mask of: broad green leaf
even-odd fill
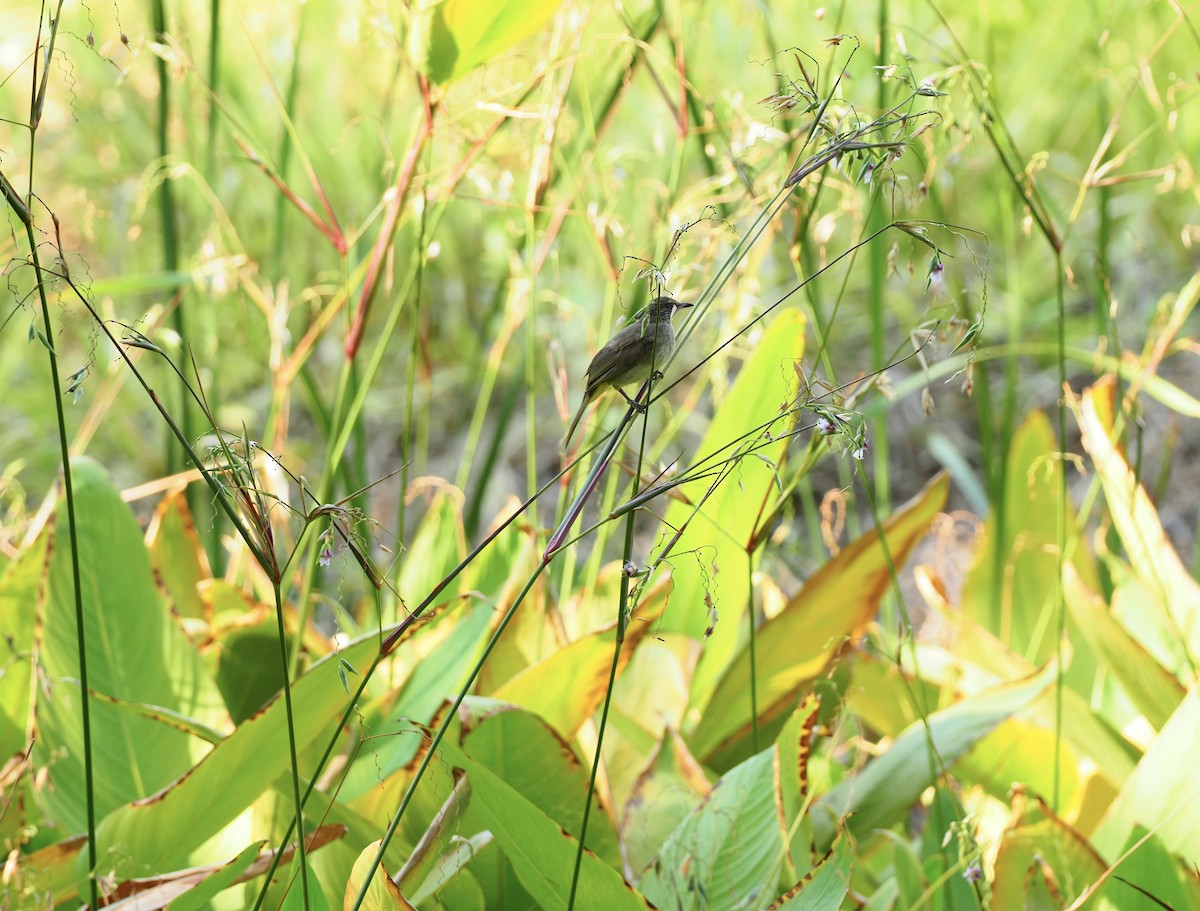
[[[79,856],[86,852],[87,835],[75,835],[19,857],[15,870],[0,880],[0,905],[19,896],[38,895],[44,897],[49,896],[55,907],[79,896],[77,869]],[[20,902],[14,900],[12,904],[19,906]]]
[[[1052,793],[1057,780],[1060,798],[1060,808],[1064,815],[1073,816],[1080,808],[1079,803],[1084,797],[1080,771],[1080,757],[1067,738],[1063,738],[1061,762],[1056,781],[1054,763],[1056,740],[1051,714],[1048,719],[1036,721],[1014,718],[1007,719],[985,736],[961,759],[954,772],[960,781],[981,784],[997,799],[1006,800],[1014,782],[1020,782],[1035,793]],[[1116,789],[1110,783],[1107,794],[1115,797]],[[1051,701],[1055,695],[1051,692],[1045,698]]]
[[[1062,484],[1061,465],[1054,434],[1047,416],[1041,411],[1030,414],[1008,443],[1003,494],[986,523],[984,538],[963,586],[961,611],[1005,644],[1008,649],[1036,667],[1055,655],[1055,596],[1059,571],[1057,546]],[[1069,670],[1074,679],[1085,679],[1083,690],[1090,684],[1089,662],[1076,643],[1076,659]],[[1088,585],[1095,587],[1095,571],[1083,548],[1075,548],[1078,572]],[[1068,505],[1068,529],[1075,519]]]
[[[1030,864],[1026,870],[1022,889],[1019,895],[1021,902],[1017,907],[1024,911],[1061,911],[1063,903],[1060,888],[1049,866],[1041,855],[1030,857]]]
[[[1049,665],[1034,677],[965,699],[928,717],[928,731],[923,723],[917,722],[900,735],[885,753],[868,761],[862,770],[838,783],[815,803],[812,812],[817,849],[824,850],[831,844],[839,821],[849,816],[846,826],[855,837],[863,836],[878,828],[886,828],[903,819],[923,791],[940,776],[943,766],[948,769],[981,738],[1015,713],[1025,708],[1051,685],[1055,676],[1054,665]],[[930,739],[937,753],[937,758],[930,755]]]
[[[370,820],[378,827],[387,826],[398,804],[408,789],[414,773],[427,752],[430,741],[430,731],[440,727],[450,709],[450,703],[445,703],[426,724],[384,711],[372,721],[360,720],[361,735],[368,741],[400,741],[407,746],[395,748],[397,753],[382,752],[380,756],[398,764],[390,774],[376,773],[374,786],[350,800],[346,799],[344,787],[338,790],[338,802],[344,801],[357,815]],[[411,800],[410,810],[405,815],[399,832],[408,844],[415,844],[455,787],[449,766],[433,762],[426,770]],[[461,728],[461,716],[456,713],[449,721],[446,737],[458,742]],[[360,764],[370,765],[375,760],[360,751],[360,760],[365,756],[365,762],[356,761],[351,768],[352,775]],[[397,867],[404,862],[405,857],[399,857]]]
[[[465,720],[462,748],[473,760],[490,770],[567,833],[578,833],[588,787],[589,772],[567,741],[540,718],[529,712],[509,707],[491,710],[474,720]],[[605,810],[594,797],[586,844],[588,850],[616,868],[621,864],[615,828]],[[467,815],[467,829],[474,830],[487,826],[474,824],[474,801]],[[471,713],[477,703],[472,702]]]
[[[815,696],[808,696],[797,708],[785,724],[776,742],[777,755],[775,788],[779,807],[784,826],[788,833],[790,857],[798,875],[808,875],[813,861],[811,850],[812,837],[811,820],[807,813],[809,798],[809,764],[814,733],[821,708]]]
[[[1071,566],[1066,564],[1064,581],[1066,602],[1079,631],[1089,642],[1093,651],[1104,660],[1107,670],[1119,680],[1122,688],[1156,730],[1163,726],[1185,696],[1186,691],[1178,679],[1161,666],[1155,659],[1113,616],[1103,599],[1085,586]]]
[[[776,497],[776,472],[764,458],[776,464],[786,451],[786,440],[758,449],[756,455],[742,460],[733,475],[707,501],[696,516],[692,504],[672,502],[666,513],[666,528],[687,527],[674,553],[694,553],[697,559],[675,562],[671,603],[677,607],[664,613],[663,627],[704,642],[704,650],[692,681],[691,708],[703,712],[727,664],[740,647],[749,592],[749,558],[746,549],[759,517],[759,505]],[[803,356],[805,321],[797,311],[785,311],[770,323],[725,399],[720,402],[701,444],[694,450],[701,459],[720,452],[719,458],[731,455],[724,447],[780,414],[797,392],[793,367]],[[694,502],[701,500],[711,483],[708,479],[684,486],[685,493]],[[711,620],[705,607],[707,594],[713,598],[720,615],[711,637],[703,639]],[[778,434],[792,419],[785,419],[776,424]]]
[[[368,819],[340,800],[335,785],[329,790],[315,788],[305,806],[306,819],[321,822],[317,835],[329,830],[333,836],[315,845],[321,850],[309,850],[306,856],[319,884],[325,900],[331,907],[341,906],[346,885],[363,846],[375,840],[385,829],[398,800],[398,796],[388,804],[387,813]],[[285,772],[277,780],[271,790],[256,801],[254,807],[255,831],[270,832],[274,845],[280,842],[292,817],[294,807],[290,776]],[[406,826],[402,825],[391,841],[383,862],[391,870],[400,872],[406,859],[414,853],[415,838],[410,838]],[[417,808],[415,800],[403,821],[416,829],[429,822],[430,815],[424,815],[424,806]],[[273,907],[281,897],[280,887],[288,886],[277,873],[263,907]],[[292,872],[298,872],[294,864],[295,840],[294,834],[286,849],[293,862]],[[239,827],[240,821],[222,831],[222,837]],[[314,822],[308,822],[310,833]]]
[[[447,698],[453,697],[464,683],[486,640],[494,614],[492,606],[472,601],[459,601],[447,610],[440,611],[395,652],[391,678],[399,692],[368,711],[368,727],[375,728],[383,725],[394,731],[398,719],[423,725],[430,723]],[[418,753],[422,738],[411,730],[407,735],[369,738],[363,745],[359,757],[347,774],[340,793],[347,800],[378,788],[380,781],[404,768]]]
[[[592,632],[608,627],[614,620],[624,578],[622,563],[614,560],[598,566],[595,575],[585,580],[573,575],[577,588],[569,593],[565,592],[561,600],[561,627],[568,641],[577,641]],[[670,577],[664,575],[655,580],[654,586],[670,587]]]
[[[235,585],[222,579],[208,579],[199,585],[204,615],[209,619],[208,632],[202,651],[207,662],[213,667],[218,686],[236,724],[256,712],[282,688],[283,674],[279,654],[278,623],[273,606],[257,600]],[[332,650],[331,642],[310,624],[306,631],[303,645],[310,656],[329,655]],[[295,621],[290,613],[285,616],[285,643],[290,650],[295,636]]]
[[[364,911],[417,911],[416,907],[407,900],[381,863],[379,863],[368,887],[360,908]],[[347,883],[345,897],[345,907],[348,909],[352,907],[370,871],[381,842],[375,841],[363,849]]]
[[[172,869],[183,864],[190,852],[223,829],[247,808],[282,775],[291,773],[284,699],[278,697],[261,711],[248,719],[183,775],[151,798],[120,807],[103,818],[97,830],[98,855],[105,870],[110,863],[120,876]],[[315,664],[292,685],[296,743],[299,752],[319,737],[327,737],[340,717],[348,698],[337,677],[340,661],[349,662],[359,674],[365,673],[378,652],[378,634],[370,633]]]
[[[177,491],[166,496],[157,507],[146,537],[157,576],[180,617],[200,618],[205,616],[204,603],[197,589],[198,583],[212,577],[183,491]]]
[[[264,612],[255,617],[245,616],[246,622],[228,626],[214,643],[214,648],[205,651],[215,662],[216,680],[234,722],[240,724],[259,710],[280,691],[283,679],[282,664],[278,657],[280,651],[277,621],[273,615]],[[210,597],[221,591],[237,596],[226,582],[215,580],[213,585],[208,586],[209,604],[220,603]],[[289,645],[292,637],[286,637]]]
[[[765,908],[776,897],[786,846],[774,800],[774,766],[776,751],[773,746],[742,763],[720,778],[702,803],[676,828],[638,884],[643,894],[658,907],[689,911],[711,908],[739,908],[749,910]]]
[[[1115,400],[1115,381],[1110,376],[1085,390],[1077,411],[1084,446],[1094,462],[1109,505],[1109,513],[1128,554],[1130,565],[1145,590],[1155,598],[1160,612],[1173,626],[1179,649],[1186,651],[1186,666],[1193,668],[1200,659],[1200,584],[1193,579],[1168,538],[1150,498],[1112,440]]]
[[[646,766],[638,777],[620,818],[621,832],[630,869],[639,874],[647,867],[669,835],[700,803],[708,793],[711,786],[699,764],[689,753],[681,737],[673,732],[668,732],[654,750]]]
[[[843,835],[837,839],[827,855],[803,880],[785,894],[778,903],[773,906],[772,911],[838,911],[849,890],[853,859],[849,839]]]
[[[1002,835],[995,859],[991,907],[997,911],[1023,911],[1030,907],[1062,907],[1074,900],[1091,884],[1099,880],[1106,866],[1093,849],[1068,826],[1056,818],[1045,804],[1019,790],[1013,797],[1013,821]],[[1046,906],[1048,882],[1053,882],[1062,900]],[[1113,896],[1111,881],[1103,886],[1104,894]]]
[[[292,871],[288,874],[291,886],[277,906],[280,911],[332,911],[336,906],[336,900],[341,897],[341,883],[337,883],[338,893],[331,902],[326,890],[318,886],[318,878],[309,862],[308,867],[308,879],[309,887],[306,895],[300,881],[298,860],[294,859]]]
[[[453,697],[466,682],[484,647],[496,618],[493,605],[465,599],[446,612],[441,622],[422,629],[419,635],[413,637],[403,657],[411,663],[412,671],[405,681],[397,703],[396,714],[424,723],[428,722],[447,699]]]
[[[465,572],[464,591],[480,592],[496,612],[495,624],[541,560],[535,537],[528,534],[520,522],[512,522],[480,555]],[[482,693],[490,692],[528,666],[536,652],[536,643],[551,643],[556,641],[543,612],[519,609],[490,654],[477,679],[474,691]],[[509,513],[517,507],[510,503]],[[495,521],[502,521],[503,512]]]
[[[475,683],[475,690],[480,693],[493,693],[506,682],[556,649],[559,642],[559,632],[547,612],[529,608],[530,604],[519,608],[489,654]],[[517,590],[509,590],[496,613],[496,622],[512,602]]]
[[[466,770],[473,794],[470,815],[484,823],[512,865],[524,889],[544,909],[555,911],[567,909],[577,845],[577,840],[534,804],[485,766],[464,754],[457,745],[449,744],[443,749],[448,761]],[[586,850],[582,856],[575,908],[579,911],[615,911],[649,908],[645,900],[627,885],[616,870]]]
[[[421,70],[435,83],[448,83],[468,73],[476,67],[489,61],[512,46],[536,33],[560,5],[562,0],[421,0],[413,9],[409,42],[410,54]]]
[[[158,911],[169,906],[172,911],[198,911],[208,907],[213,897],[236,882],[256,861],[264,842],[256,842],[243,849],[237,856],[224,863],[195,868],[163,878],[162,882],[147,884],[130,893],[128,881],[118,886],[115,901],[113,895],[107,895],[105,907],[114,911]],[[124,893],[129,896],[120,898]]]
[[[462,493],[446,483],[427,494],[431,498],[417,532],[407,544],[402,562],[398,583],[399,593],[406,603],[414,605],[421,602],[461,559],[465,552],[461,519]],[[444,594],[444,599],[449,600],[458,590],[453,584]]]
[[[1105,818],[1093,837],[1093,842],[1104,857],[1113,861],[1118,850],[1127,843],[1136,825],[1153,830],[1157,838],[1173,853],[1189,862],[1200,856],[1200,781],[1195,772],[1194,760],[1200,753],[1200,689],[1194,686],[1161,730],[1124,785]]]
[[[666,737],[677,738],[686,711],[690,671],[699,648],[695,642],[680,633],[654,634],[643,641],[615,684],[604,746],[608,785],[615,807],[627,806],[640,776],[646,772],[652,757]]]
[[[152,909],[170,905],[172,910],[205,907],[212,896],[238,881],[262,875],[269,865],[273,852],[259,852],[263,843],[259,842],[244,849],[232,860],[174,871],[149,879],[123,881],[108,897],[112,908]],[[5,898],[22,894],[52,896],[54,905],[61,905],[78,897],[77,859],[86,848],[86,836],[81,835],[46,847],[22,858],[16,869],[16,876],[0,887],[0,908]],[[310,836],[308,849],[312,852],[338,840],[346,830],[343,825],[324,825]],[[289,855],[294,852],[294,843],[286,850]]]
[[[428,895],[419,894],[419,890],[443,852],[451,849],[451,838],[461,827],[462,819],[470,799],[470,787],[464,776],[460,773],[454,780],[453,787],[431,816],[428,824],[423,831],[414,832],[415,826],[410,826],[408,830],[417,836],[411,840],[418,847],[406,857],[403,867],[395,873],[393,879],[405,895],[415,904]],[[405,819],[411,823],[416,814],[407,811]]]
[[[73,463],[79,557],[90,687],[96,692],[129,702],[160,706],[223,731],[231,727],[221,696],[199,654],[169,612],[156,587],[147,549],[131,512],[100,467],[88,458]],[[36,707],[40,735],[35,750],[35,764],[48,770],[48,785],[37,793],[44,812],[72,832],[86,828],[78,647],[70,542],[65,505],[60,503],[54,529],[54,545],[41,605],[44,630],[39,654],[44,676]],[[188,734],[170,725],[129,713],[101,700],[91,700],[92,749],[97,817],[149,794],[186,772],[205,750]]]
[[[479,593],[494,606],[499,606],[520,587],[536,567],[540,555],[536,547],[536,538],[528,534],[520,521],[513,521],[499,532],[496,537],[463,571],[463,589]],[[493,521],[493,527],[505,521],[519,509],[519,504],[514,497],[499,512]]]
[[[897,883],[894,879],[885,879],[867,899],[862,907],[864,911],[890,911],[907,907],[902,901]]]
[[[1116,869],[1111,893],[1122,909],[1132,907],[1154,911],[1163,906],[1143,897],[1134,897],[1135,887],[1140,887],[1176,911],[1200,911],[1200,879],[1196,875],[1192,864],[1172,856],[1159,839],[1152,837],[1146,839],[1147,831],[1137,826],[1130,834],[1128,843],[1120,851],[1120,862]]]
[[[920,665],[925,685],[939,684],[947,694],[975,694],[1002,682],[1026,677],[1037,671],[1035,667],[963,613],[948,609],[943,619],[954,626],[953,640],[956,644],[956,655],[932,644],[919,646]],[[1126,740],[1093,710],[1087,699],[1069,686],[1062,690],[1062,721],[1063,733],[1078,755],[1089,757],[1110,785],[1119,786],[1133,769],[1137,754]],[[1051,730],[1060,716],[1057,704],[1058,693],[1041,696],[1032,709],[1031,720]],[[872,697],[907,702],[906,687],[896,684]],[[894,677],[876,677],[875,681],[884,685],[894,684]],[[933,699],[922,704],[933,706],[937,701]],[[883,729],[885,733],[894,734],[899,731]]]
[[[436,903],[429,906],[432,911],[497,911],[488,908],[482,888],[470,870],[465,869],[459,871],[436,891]]]
[[[512,530],[503,532],[466,572],[470,581],[463,583],[470,595],[463,598],[450,596],[430,609],[404,640],[395,648],[366,690],[372,696],[361,708],[360,721],[367,731],[390,729],[394,736],[370,737],[364,741],[359,758],[350,769],[339,792],[344,800],[355,799],[364,814],[400,796],[389,792],[403,789],[404,782],[394,775],[417,757],[422,737],[406,723],[429,724],[446,700],[457,693],[478,659],[479,653],[498,617],[497,607],[506,600],[513,576],[524,566],[521,558],[532,552],[523,535]],[[397,718],[405,721],[406,733],[400,734],[394,730]]]
[[[121,711],[176,728],[207,744],[214,745],[220,742],[226,736],[226,732],[206,725],[179,712],[144,703],[130,702],[93,691],[93,699],[101,701]]]
[[[644,639],[623,673],[616,681],[613,698],[614,708],[618,708],[641,727],[652,742],[656,742],[668,729],[678,730],[681,726],[686,708],[689,669],[697,649],[694,641],[680,634],[662,633],[655,628],[649,638]]]
[[[573,738],[583,724],[590,719],[603,701],[609,685],[616,640],[616,623],[612,622],[608,629],[594,633],[553,652],[546,659],[527,668],[509,680],[491,695],[535,712],[566,738]],[[617,674],[621,674],[638,646],[654,629],[664,606],[661,596],[651,604],[641,603],[621,645]]]
[[[918,679],[896,665],[895,660],[887,660],[874,653],[865,650],[856,656],[852,666],[852,678],[846,694],[846,702],[861,721],[882,736],[894,737],[919,718],[915,705],[936,706],[940,696],[923,659],[921,664],[922,678]],[[971,654],[970,649],[964,649],[965,654]]]
[[[51,536],[43,531],[30,547],[22,552],[6,567],[0,579],[0,630],[4,631],[0,644],[0,765],[11,756],[23,752],[26,747],[31,695],[30,688],[33,669],[34,637],[37,614],[31,607],[37,600],[38,589],[46,573],[47,546]],[[15,815],[20,807],[11,805],[9,812]]]
[[[880,838],[891,846],[892,866],[899,908],[908,908],[917,906],[928,887],[928,879],[916,846],[906,835],[882,829],[879,833]]]
[[[1186,681],[1190,670],[1180,636],[1171,619],[1162,609],[1161,597],[1147,590],[1134,570],[1121,560],[1111,557],[1107,562],[1113,587],[1108,606],[1117,622],[1161,665]]]
[[[977,893],[963,876],[970,864],[978,860],[977,846],[972,840],[957,835],[952,823],[960,818],[962,808],[960,786],[956,783],[943,780],[936,783],[927,809],[928,813],[919,844],[922,869],[930,884],[935,904],[945,908],[958,908],[975,907],[978,900]]]
[[[885,551],[877,531],[871,530],[852,542],[808,580],[780,614],[759,626],[754,662],[760,717],[776,716],[786,709],[800,688],[821,673],[845,640],[860,634],[876,612],[879,601],[891,584],[888,555],[899,568],[945,503],[949,484],[947,474],[941,473],[919,495],[884,522]],[[730,663],[691,738],[693,752],[705,759],[727,740],[745,732],[750,723],[750,681],[752,657],[748,642]]]
[[[412,894],[414,903],[419,904],[430,897],[436,896],[440,900],[446,901],[453,897],[447,893],[456,890],[456,882],[461,878],[470,882],[469,892],[479,897],[478,907],[482,908],[482,890],[473,876],[464,872],[466,868],[493,839],[491,833],[486,831],[467,838],[456,836],[451,846],[435,862],[422,883]]]
[[[985,691],[1005,681],[1028,676],[1036,670],[971,620],[960,615],[948,619],[956,625],[949,637],[957,644],[954,654],[932,643],[918,648],[921,683],[869,656],[859,655],[854,664],[854,684],[849,691],[848,705],[861,720],[881,735],[893,737],[914,721],[897,722],[914,715],[914,700],[930,708]],[[1060,771],[1059,787],[1065,815],[1076,825],[1094,825],[1098,807],[1105,805],[1133,768],[1136,758],[1129,744],[1092,711],[1086,699],[1067,687],[1063,691],[1063,767]],[[1007,720],[986,736],[955,766],[958,779],[983,785],[995,798],[1005,800],[1015,780],[1048,794],[1054,787],[1054,768],[1045,758],[1054,748],[1054,725],[1058,714],[1056,693],[1048,692],[1033,702],[1023,718]]]

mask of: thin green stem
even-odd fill
[[[1065,679],[1064,652],[1066,609],[1063,578],[1066,559],[1068,512],[1067,462],[1068,452],[1065,391],[1067,387],[1066,358],[1066,336],[1065,267],[1060,250],[1055,249],[1057,315],[1058,319],[1056,343],[1058,376],[1057,414],[1059,454],[1058,467],[1060,486],[1056,528],[1056,541],[1057,569],[1055,581],[1055,603],[1057,615],[1055,702],[1055,751],[1053,767],[1053,808],[1057,814],[1061,809],[1061,785]]]
[[[919,695],[923,691],[919,685],[924,679],[921,672],[915,633],[900,584],[899,574],[886,533],[885,523],[876,497],[862,471],[855,473],[874,522],[878,541],[888,573],[892,591],[903,625],[898,639],[896,658],[901,681],[910,704],[919,717],[923,729],[931,779],[935,781],[948,779],[949,771],[935,741],[929,719],[931,709]],[[958,796],[949,788],[944,790],[952,803],[958,822],[966,820],[966,812]],[[911,683],[903,672],[903,646],[906,641],[909,646],[913,679]],[[978,907],[983,908],[982,890],[975,883],[974,893]],[[949,831],[949,826],[943,826],[937,831]],[[954,864],[942,858],[948,868]],[[969,835],[969,830],[964,825],[963,830]]]
[[[99,895],[97,877],[95,798],[90,707],[90,691],[87,662],[86,627],[82,591],[74,491],[62,390],[58,370],[58,359],[51,340],[55,338],[33,224],[31,219],[24,222],[35,273],[42,315],[44,337],[52,383],[62,467],[70,552],[80,678],[84,776],[85,780],[88,872],[90,907],[99,908]],[[32,204],[32,192],[26,205]]]
[[[539,350],[536,285],[537,273],[524,276],[517,282],[516,294],[524,298],[527,316],[524,321],[523,375],[525,390],[525,480],[527,492],[532,492],[537,486],[538,464],[538,424],[537,354]],[[535,258],[535,227],[537,223],[533,209],[526,211],[525,248],[524,260],[532,266]]]
[[[402,459],[397,524],[397,533],[402,539],[406,533],[407,499],[410,472],[416,449],[417,432],[415,423],[417,374],[421,325],[423,280],[426,266],[429,197],[427,193],[422,193],[415,254],[415,278],[412,299],[412,314],[409,321],[408,362],[406,367],[404,417],[401,435]],[[425,170],[428,171],[432,152],[432,143],[427,143],[425,149]]]
[[[887,261],[888,252],[882,244],[870,244],[867,251],[868,261],[871,369],[879,370],[885,362],[886,315],[885,286],[888,268]],[[883,511],[887,512],[890,502],[890,449],[886,423],[887,415],[882,413],[872,424],[871,432],[874,466],[874,478]],[[872,201],[865,234],[873,234],[889,220],[885,210],[884,179],[872,180]],[[888,5],[886,0],[879,0],[877,31],[877,68],[880,73],[886,64],[885,46],[888,27]],[[879,79],[877,85],[877,105],[880,112],[887,107],[887,80]]]
[[[262,543],[247,525],[230,500],[230,494],[213,469],[207,466],[195,450],[179,425],[134,363],[121,343],[112,333],[107,322],[103,320],[91,301],[65,275],[56,275],[66,281],[76,298],[88,311],[93,322],[106,337],[148,396],[158,412],[199,472],[213,495],[215,501],[246,544],[258,565],[272,578],[278,577],[273,553],[263,549]],[[177,375],[182,378],[182,374],[160,349],[143,339],[127,343],[161,354]]]
[[[615,682],[628,625],[630,577],[629,573],[622,573],[615,643],[598,730],[578,838],[568,902],[568,911],[574,908],[586,837],[598,774],[602,759],[602,751]],[[631,513],[626,523],[626,535],[625,546],[627,563],[632,550],[634,513]]]
[[[301,547],[300,564],[302,576],[297,603],[298,633],[292,644],[287,673],[289,680],[298,671],[304,631],[308,623],[309,607],[315,582],[317,563],[313,556],[318,537],[313,535]],[[351,361],[343,360],[332,411],[331,429],[346,430],[347,425],[344,418],[350,381]],[[327,438],[329,442],[323,469],[314,495],[318,503],[328,502],[333,488],[333,479],[338,467],[339,459],[334,457],[330,451],[336,437],[332,434]]]
[[[607,129],[618,109],[618,103],[630,84],[632,74],[644,59],[647,48],[662,19],[662,6],[656,4],[648,14],[649,18],[645,26],[628,45],[634,49],[629,61],[620,61],[616,67],[610,90],[587,123],[579,138],[580,145],[595,144]],[[491,405],[491,398],[500,368],[500,358],[514,330],[506,325],[504,332],[493,342],[463,449],[464,453],[454,482],[461,489],[467,489],[473,472],[483,426]],[[527,207],[526,233],[514,242],[513,248],[533,249],[529,232],[545,222]],[[539,192],[544,201],[557,186],[567,168],[552,168]],[[527,350],[525,383],[528,415],[533,415],[532,384],[529,374],[533,360]],[[572,150],[563,155],[564,162],[580,160],[584,152]],[[538,447],[529,444],[527,451],[531,460]],[[536,469],[527,469],[530,478],[536,478]],[[632,32],[633,24],[625,17],[626,27]],[[531,263],[535,260],[527,253],[526,261]],[[504,300],[503,295],[498,292],[497,299]],[[523,94],[518,106],[526,99]],[[580,193],[578,186],[572,192]],[[560,204],[569,204],[569,198]]]
[[[384,659],[395,647],[400,639],[435,602],[446,588],[470,565],[509,527],[521,517],[532,503],[552,487],[558,484],[566,468],[548,481],[530,498],[525,501],[505,522],[501,523],[443,578],[405,620],[401,622],[385,637],[381,634],[380,652],[370,667],[364,673],[358,689],[349,701],[339,724],[335,727],[324,752],[309,781],[314,783],[321,775],[349,719],[373,675]],[[280,852],[277,852],[266,875],[267,879],[254,907],[256,911],[262,905],[270,879],[279,862]],[[283,845],[290,839],[295,823],[294,818],[283,838]],[[314,786],[311,782],[301,802],[301,807],[306,803]]]
[[[5,199],[24,226],[41,309],[43,342],[51,376],[67,515],[81,693],[81,719],[86,810],[88,873],[88,892],[92,909],[99,907],[99,887],[97,873],[94,770],[90,712],[90,692],[87,664],[86,629],[78,545],[78,531],[70,453],[57,353],[53,341],[55,337],[32,212],[34,202],[36,137],[49,80],[49,63],[53,58],[59,24],[62,20],[63,0],[59,1],[49,22],[49,36],[44,50],[46,65],[39,80],[38,63],[43,52],[42,41],[43,18],[39,18],[30,89],[28,192],[23,201],[7,178],[0,174]],[[56,236],[58,224],[55,218]]]
[[[382,837],[374,858],[353,903],[349,907],[350,911],[358,911],[364,901],[372,879],[379,869],[384,855],[424,775],[448,729],[455,719],[460,706],[509,623],[545,568],[545,562],[539,562],[524,586],[516,597],[487,643],[467,679],[444,716],[410,782],[399,805]]]
[[[363,674],[358,688],[349,701],[338,724],[334,727],[332,735],[311,777],[300,802],[301,808],[305,806],[314,789],[318,780],[341,737],[341,732],[345,730],[374,672],[385,656],[382,650],[372,664]],[[270,884],[284,853],[283,849],[273,852],[272,861],[264,875],[264,883],[253,906],[253,911],[259,911],[265,899]],[[286,845],[295,831],[297,819],[294,815],[289,823],[280,845]],[[346,768],[347,775],[350,768],[348,764]]]
[[[168,274],[177,271],[179,260],[179,240],[177,230],[177,215],[172,179],[165,175],[157,188],[162,235],[163,268]],[[155,55],[155,68],[158,84],[156,135],[160,160],[164,168],[170,156],[171,81],[166,59],[161,55]],[[167,15],[165,0],[151,0],[154,40],[163,44],[167,43]],[[178,388],[179,421],[188,439],[194,439],[191,403],[185,383]],[[179,340],[180,352],[186,352],[190,342],[184,308],[180,302],[172,311],[172,326]],[[168,471],[179,472],[185,467],[184,452],[174,439],[168,435],[167,448]],[[204,514],[203,498],[189,492],[189,505],[198,517]],[[177,294],[184,294],[182,288]]]
[[[747,630],[749,649],[749,690],[751,710],[752,738],[752,748],[755,755],[760,751],[760,738],[757,681],[757,633],[754,597],[753,572],[754,552],[747,552]]]
[[[299,19],[287,89],[284,102],[286,122],[293,123],[301,75],[302,52],[306,44],[304,36],[311,5],[304,3],[298,5]],[[276,197],[274,241],[273,255],[278,268],[282,269],[283,258],[286,242],[286,230],[287,214],[290,209],[288,201],[282,193]],[[286,182],[293,149],[293,131],[285,126],[280,142],[278,172],[280,179]]]
[[[309,892],[306,853],[304,841],[303,808],[299,782],[299,770],[290,679],[290,665],[283,616],[283,602],[279,580],[275,581],[273,587],[281,668],[283,679],[283,690],[288,732],[288,741],[291,764],[295,827],[298,833],[297,844],[297,856],[300,870],[303,906],[307,909],[309,905]],[[303,639],[303,629],[299,629],[296,635],[297,639]]]
[[[599,727],[577,844],[567,911],[573,911],[598,771],[602,760],[602,751],[615,680],[630,613],[630,589],[632,574],[627,570],[634,565],[632,558],[636,511],[630,511],[626,517],[623,553],[623,566],[626,570],[622,572],[618,601],[617,623],[613,657]],[[642,473],[649,418],[648,409],[642,414],[642,433],[631,485],[631,495],[637,496]],[[656,332],[655,346],[651,351],[650,377],[646,385],[646,400],[653,394],[654,377],[658,356]]]
[[[211,0],[210,5],[209,63],[208,86],[211,93],[208,114],[208,126],[205,163],[205,178],[210,184],[214,183],[216,159],[216,145],[219,109],[215,99],[220,94],[220,26],[221,0]]]

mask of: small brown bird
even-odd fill
[[[634,407],[641,410],[645,407],[636,403],[623,391],[622,387],[646,380],[656,366],[664,364],[674,349],[676,340],[671,318],[678,309],[692,307],[692,303],[679,302],[668,296],[659,296],[652,301],[639,321],[620,330],[595,354],[586,372],[586,386],[583,399],[564,440],[565,450],[586,408],[608,387],[614,388]]]

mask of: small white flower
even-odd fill
[[[946,293],[945,276],[945,268],[944,264],[939,256],[935,256],[932,260],[928,274],[927,291],[936,297],[941,297]]]
[[[326,567],[330,566],[333,555],[333,537],[331,528],[326,528],[320,535],[321,548],[318,559],[320,567]]]

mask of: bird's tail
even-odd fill
[[[575,415],[563,440],[563,449],[565,453],[569,446],[570,441],[584,413],[591,401],[591,397],[585,394],[580,406]]]

